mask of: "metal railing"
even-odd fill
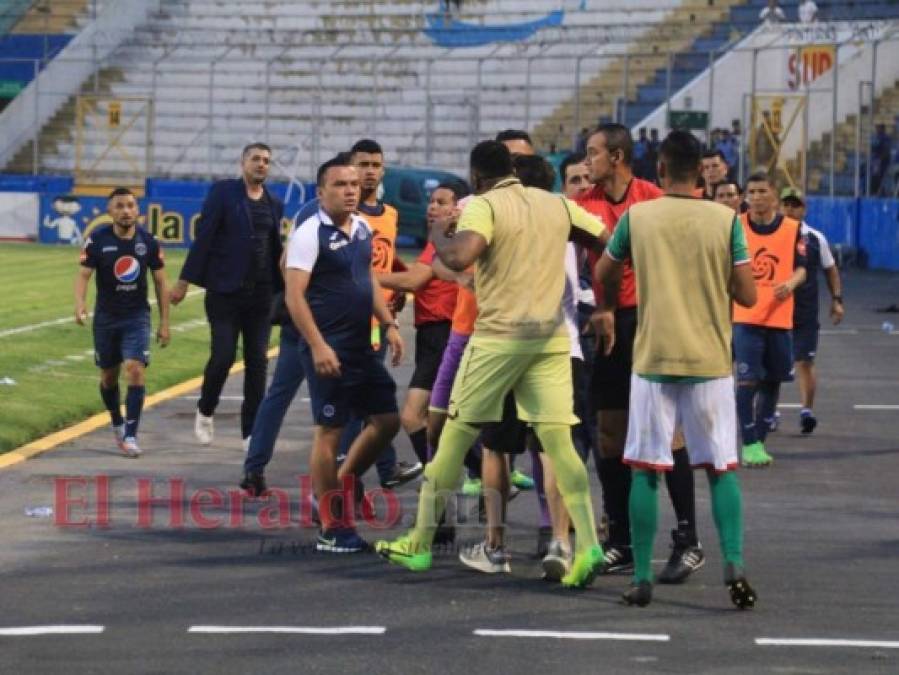
[[[310,177],[326,155],[346,148],[335,144],[345,135],[370,135],[385,141],[393,163],[416,163],[462,172],[472,143],[505,127],[522,127],[532,131],[542,152],[572,148],[580,130],[603,119],[636,121],[636,86],[654,80],[665,113],[685,106],[677,66],[683,54],[662,52],[610,52],[608,45],[573,49],[567,54],[552,53],[555,44],[523,57],[500,47],[481,59],[433,51],[422,61],[398,61],[396,48],[385,48],[366,58],[341,55],[342,47],[333,48],[314,61],[291,60],[289,46],[247,75],[246,60],[235,46],[224,46],[200,69],[195,61],[180,58],[176,49],[156,58],[141,77],[139,88],[127,65],[116,58],[93,63],[93,77],[81,87],[83,92],[125,101],[130,95],[148,99],[156,110],[146,134],[156,149],[148,173],[215,177],[234,170],[238,158],[229,156],[237,145],[260,138],[272,140],[275,148],[292,148],[293,155],[281,165]],[[884,111],[875,111],[875,85],[894,69],[892,60],[881,57],[886,44],[892,50],[899,38],[889,35],[867,43],[873,54],[866,77],[850,84],[832,75],[842,66],[836,55],[830,71],[793,89],[765,87],[758,64],[778,50],[790,55],[796,47],[722,48],[693,56],[711,66],[705,80],[694,86],[692,111],[709,113],[706,127],[694,131],[707,140],[714,129],[740,121],[741,177],[751,168],[757,134],[752,102],[764,97],[805,97],[807,113],[802,123],[805,136],[788,157],[779,157],[775,165],[781,169],[814,153],[815,165],[801,177],[801,186],[834,194],[868,195],[872,186],[872,135],[875,118],[884,119]],[[57,111],[58,124],[34,129],[14,141],[20,149],[31,142],[31,157],[20,156],[10,169],[38,173],[52,170],[50,159],[65,154],[67,110]],[[172,154],[159,153],[173,121],[196,119],[198,124],[183,126],[185,139]],[[727,103],[720,96],[736,77],[745,83],[737,115],[721,118]],[[727,64],[741,52],[751,58],[751,70],[734,72]],[[54,92],[40,91],[40,78],[36,76],[36,108]],[[664,136],[668,116],[657,112],[654,125]],[[372,87],[350,102],[365,77]],[[182,112],[170,113],[180,99],[192,101]],[[852,141],[847,145],[839,141],[849,123]],[[821,133],[812,130],[824,116],[828,121]],[[291,86],[294,77],[304,77],[312,83]],[[28,60],[37,76],[43,62]],[[836,54],[841,43],[824,41],[817,46],[833,46]],[[849,106],[845,94],[851,88],[855,101]],[[285,106],[296,106],[296,116],[285,113]],[[700,91],[708,105],[696,105]],[[254,112],[242,116],[236,107]],[[121,76],[128,89],[115,81]],[[189,170],[179,169],[189,160]]]

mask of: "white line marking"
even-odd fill
[[[776,406],[779,408],[788,409],[801,409],[802,405],[800,404],[788,403],[780,403]]]
[[[863,405],[855,405],[852,407],[856,410],[872,410],[876,411],[891,410],[899,410],[899,405],[883,405],[879,404],[867,405],[861,404]]]
[[[17,327],[0,331],[0,338],[12,335],[28,332],[42,328],[66,323],[70,322],[74,323],[74,315],[66,317],[34,324]],[[89,313],[88,318],[92,317],[94,313]]]
[[[755,638],[756,645],[765,646],[809,646],[816,647],[821,646],[878,648],[899,649],[899,641],[852,640],[844,639],[789,639]]]
[[[510,630],[476,629],[473,634],[484,637],[507,637],[591,640],[647,641],[665,642],[670,641],[670,636],[666,634],[644,634],[597,632],[578,632],[535,630]]]
[[[378,635],[386,633],[386,627],[380,626],[347,626],[325,627],[293,626],[229,626],[202,625],[198,626],[192,626],[188,629],[188,633],[213,634],[265,633],[284,634],[331,635]]]
[[[0,636],[28,636],[47,635],[70,634],[99,634],[104,632],[105,627],[100,625],[48,625],[44,626],[36,626],[14,627],[0,628]]]
[[[63,357],[67,360],[50,360],[29,367],[28,372],[38,373],[46,371],[48,368],[59,367],[70,365],[66,362],[79,362],[94,356],[94,351],[91,349],[85,351],[81,354],[69,355]],[[199,318],[171,326],[171,331],[179,333],[188,331],[201,326],[206,326],[208,322],[205,318]]]
[[[23,333],[29,332],[43,328],[70,322],[74,324],[74,313],[71,315],[52,320],[21,326],[0,331],[0,338]],[[205,292],[202,288],[187,292],[186,298],[197,296]],[[158,302],[154,299],[150,301],[150,306],[154,305]],[[94,313],[90,312],[88,318],[92,317]]]

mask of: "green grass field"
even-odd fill
[[[74,324],[73,282],[78,268],[78,248],[0,242],[0,454],[103,410],[98,391],[98,372],[94,364],[91,327]],[[152,345],[151,365],[147,375],[147,392],[151,394],[200,374],[208,357],[209,335],[203,307],[203,292],[193,287],[191,293],[171,314],[172,342],[165,350]],[[176,280],[187,250],[167,249],[165,255],[169,282]],[[407,262],[415,260],[419,251],[402,250],[399,255]],[[88,304],[93,307],[94,283],[92,278]],[[159,315],[153,306],[154,335]],[[274,329],[271,344],[277,344],[278,329]],[[150,298],[156,297],[151,283]]]
[[[0,383],[0,412],[0,454],[103,410],[98,391],[98,372],[94,364],[91,329],[74,324],[73,284],[78,265],[78,249],[27,244],[1,243],[0,248]],[[208,357],[209,337],[204,313],[202,292],[192,289],[193,294],[171,312],[172,342],[165,350],[154,345],[147,380],[147,393],[153,393],[200,374]],[[186,250],[166,250],[166,262],[169,280],[174,281],[180,271]],[[154,336],[159,314],[153,306]],[[94,283],[92,278],[89,302],[93,307]],[[150,298],[156,297],[151,283]],[[41,327],[34,325],[55,322]]]

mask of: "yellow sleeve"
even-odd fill
[[[572,226],[573,226],[593,236],[598,237],[608,228],[599,216],[590,213],[576,203],[564,197],[563,201],[568,211]]]
[[[483,197],[475,197],[464,207],[457,226],[457,231],[471,231],[483,236],[489,245],[491,243],[494,232],[493,211],[489,203]]]

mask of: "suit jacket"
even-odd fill
[[[238,291],[244,282],[250,264],[253,248],[253,227],[246,188],[242,179],[226,179],[213,184],[204,202],[193,241],[180,275],[181,279],[214,292],[229,293]],[[284,204],[262,186],[271,206],[274,225],[270,234],[271,269],[273,290],[283,289],[283,280],[278,266],[283,249],[280,230]]]

